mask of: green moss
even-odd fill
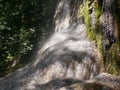
[[[79,8],[78,13],[78,17],[84,17],[84,21],[86,25],[87,33],[87,35],[90,40],[94,40],[94,38],[93,29],[91,27],[90,20],[89,7],[89,2],[86,0],[84,0],[84,1],[83,5],[80,5]]]
[[[119,67],[120,69],[119,63],[119,59],[118,52],[119,52],[116,47],[118,47],[116,43],[111,47],[112,48],[108,51],[107,52],[106,62],[105,66],[106,72],[116,75],[119,75]]]
[[[83,5],[79,5],[78,13],[78,17],[84,17],[84,12],[83,14],[84,10],[84,6]]]
[[[96,29],[96,33],[99,33],[99,18],[102,12],[102,8],[100,7],[99,6],[97,2],[94,3],[95,16],[96,20],[95,19]]]
[[[103,37],[102,33],[99,28],[99,20],[100,16],[102,13],[102,7],[99,6],[97,2],[98,1],[94,1],[92,5],[93,5],[93,9],[95,10],[95,30],[93,30],[92,26],[91,28],[90,19],[89,8],[89,4],[88,0],[84,0],[84,3],[83,4],[79,6],[78,15],[78,17],[84,17],[84,23],[85,21],[87,32],[86,30],[88,38],[93,41],[95,41],[95,43],[97,47],[102,55],[102,57],[104,65],[106,72],[116,75],[120,75],[120,69],[119,71],[120,65],[120,58],[119,60],[120,56],[120,26],[119,22],[120,24],[119,18],[120,20],[120,13],[118,12],[116,12],[116,26],[115,35],[117,39],[116,43],[113,44],[109,50],[105,51],[104,50],[103,46],[102,45],[103,41],[100,40],[104,38],[104,35]]]
[[[115,29],[114,32],[115,30],[114,36],[115,34],[116,41],[107,52],[106,58],[106,62],[105,66],[106,72],[116,75],[120,75],[120,13],[118,9],[117,8],[114,14],[114,25]]]
[[[84,17],[84,21],[86,25],[87,31],[87,35],[90,40],[95,40],[96,38],[97,42],[97,47],[98,45],[100,49],[100,39],[99,26],[99,18],[101,14],[102,10],[101,7],[99,7],[97,2],[94,3],[95,17],[96,18],[95,23],[96,28],[95,31],[97,33],[94,33],[94,31],[91,26],[90,21],[89,7],[89,1],[88,0],[84,0],[84,1],[83,5],[80,5],[79,8],[78,13],[78,17]]]
[[[99,28],[99,19],[102,12],[102,8],[98,5],[98,2],[94,2],[94,7],[93,7],[95,11],[95,26],[97,27],[95,27],[96,41],[97,46],[101,53],[103,52],[103,49],[101,45],[101,38],[104,36],[102,36],[100,31]]]
[[[76,83],[76,84],[71,85],[72,88],[81,90],[83,87],[80,83]]]
[[[99,34],[95,34],[98,36],[96,38],[97,42],[97,46],[100,51],[102,50],[101,45],[101,35]]]
[[[115,62],[113,62],[112,65],[109,63],[106,68],[106,72],[110,73],[111,74],[118,75],[118,69]]]

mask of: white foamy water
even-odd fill
[[[51,89],[47,88],[47,83],[51,82],[54,85],[59,86],[59,83],[56,83],[62,79],[66,79],[70,78],[75,79],[79,79],[86,80],[91,78],[99,73],[100,67],[99,58],[98,53],[95,47],[89,40],[86,35],[86,29],[84,23],[80,22],[82,23],[78,22],[70,23],[70,1],[68,0],[60,0],[57,6],[56,11],[54,16],[55,28],[55,32],[51,37],[44,45],[41,50],[37,52],[36,58],[32,63],[24,68],[20,71],[18,71],[11,75],[13,77],[13,81],[12,79],[8,77],[8,79],[4,80],[4,82],[0,84],[4,84],[11,80],[11,82],[13,82],[13,84],[8,84],[8,87],[3,87],[0,90],[9,90],[10,87],[16,87],[10,90],[58,90],[56,89]],[[21,82],[17,82],[14,80],[17,80]],[[62,83],[63,85],[65,84],[63,83]],[[23,84],[18,84],[21,83]]]

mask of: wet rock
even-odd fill
[[[113,12],[114,14],[114,4],[115,6],[114,0],[104,0],[103,3],[103,11],[101,17],[100,15],[100,20],[99,21],[100,25],[99,26],[101,31],[103,35],[103,41],[102,41],[104,44],[105,49],[107,50],[111,47],[114,42],[115,44],[116,39],[115,38],[114,32],[115,33],[114,19],[113,15],[114,17]]]
[[[102,73],[98,75],[94,78],[90,80],[84,81],[70,85],[70,86],[63,87],[60,89],[58,90],[120,90],[120,76],[114,76],[106,73]]]

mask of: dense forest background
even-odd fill
[[[48,1],[42,0],[0,0],[0,77],[2,77],[15,70],[23,66],[30,61],[31,56],[37,49],[38,42],[40,47],[45,39],[46,41],[46,37],[50,35],[52,28],[51,26],[55,26],[50,22],[53,22],[53,15],[55,11],[55,4],[57,0],[46,0]],[[119,57],[120,59],[120,29],[119,25],[120,21],[120,14],[119,9],[120,11],[119,4],[119,0],[115,2],[115,11],[114,15],[116,24],[115,27],[116,27],[116,31],[115,35],[117,39],[116,43],[113,44],[109,50],[107,50],[107,52],[103,54],[103,60],[105,67],[106,71],[113,74],[118,75],[120,75],[120,69],[119,71],[120,62]]]
[[[4,0],[0,0],[0,77],[3,76],[4,76],[10,72],[24,65],[25,62],[29,62],[30,57],[33,52],[34,51],[35,51],[35,45],[37,48],[36,43],[37,43],[41,44],[40,40],[43,41],[45,40],[45,36],[47,36],[50,32],[50,27],[52,23],[53,19],[54,9],[55,1],[51,0],[46,1],[42,0]],[[49,27],[49,32],[48,30]],[[23,59],[24,57],[24,61]],[[51,13],[53,14],[50,14]],[[33,49],[34,47],[34,50]]]

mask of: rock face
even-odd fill
[[[86,35],[86,31],[85,24],[82,22],[77,21],[73,19],[71,15],[71,10],[74,14],[75,11],[70,9],[71,5],[72,5],[70,0],[60,0],[58,3],[55,14],[54,19],[55,17],[55,32],[51,37],[45,44],[42,49],[40,49],[37,53],[35,60],[25,67],[20,69],[17,71],[6,77],[1,79],[0,82],[0,90],[116,90],[114,89],[119,90],[120,88],[120,78],[118,77],[113,78],[113,76],[110,76],[106,74],[101,74],[99,75],[101,67],[101,61],[100,54],[97,50],[95,46],[90,42]],[[76,0],[74,2],[72,1],[74,4],[78,1]],[[78,7],[73,8],[74,9]],[[76,14],[73,15],[76,16]]]
[[[109,74],[105,73],[102,73],[98,75],[97,76],[90,80],[82,81],[77,82],[71,85],[66,86],[59,89],[60,90],[120,90],[120,77],[115,77]]]
[[[104,0],[103,3],[103,12],[100,18],[100,31],[101,29],[103,36],[104,34],[104,40],[103,38],[104,45],[106,50],[110,48],[112,44],[116,41],[114,34],[115,30],[114,23],[114,16],[113,18],[115,9],[114,5],[115,7],[115,1],[113,0]]]

